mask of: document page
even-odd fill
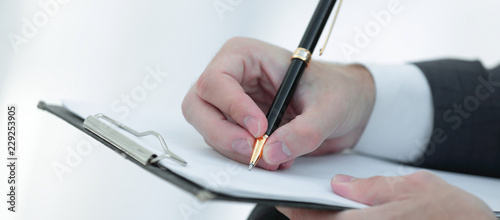
[[[377,175],[388,176],[405,175],[410,174],[421,169],[349,152],[335,155],[313,156],[297,158],[293,166],[287,170],[268,171],[257,167],[248,172],[248,164],[241,164],[223,156],[206,144],[201,136],[184,120],[179,110],[163,110],[143,108],[135,115],[120,119],[119,115],[108,110],[110,106],[80,102],[67,102],[63,103],[69,110],[83,118],[99,113],[103,113],[139,131],[148,130],[154,130],[160,133],[165,139],[170,150],[189,163],[184,167],[168,159],[164,159],[160,162],[172,171],[208,189],[221,193],[238,197],[280,200],[315,203],[342,207],[361,208],[366,205],[345,199],[333,193],[330,186],[330,180],[336,174],[345,174],[357,177],[369,177]],[[494,211],[500,211],[500,179],[453,173],[449,172],[430,170],[450,183],[479,197]],[[137,138],[133,140],[160,153],[161,147],[155,138]],[[396,186],[399,182],[387,182],[392,186]]]

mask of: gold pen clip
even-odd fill
[[[325,42],[323,46],[320,50],[320,55],[319,53],[320,57],[322,55],[324,51],[331,34],[334,25],[338,15],[342,2],[342,0],[340,0],[339,4],[336,11],[334,18],[329,31]]]

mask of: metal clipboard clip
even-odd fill
[[[138,132],[135,130],[102,114],[95,114],[97,115],[87,117],[83,124],[84,128],[95,134],[108,142],[139,162],[144,165],[155,164],[166,157],[183,166],[187,166],[187,162],[169,150],[165,141],[159,133],[155,131]],[[99,118],[103,119],[132,134],[138,137],[150,135],[157,137],[164,151],[164,153],[158,156],[148,149],[130,139],[99,119]]]

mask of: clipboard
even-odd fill
[[[143,169],[188,192],[195,196],[200,201],[223,201],[253,203],[262,206],[280,206],[296,208],[325,210],[336,211],[351,209],[350,207],[339,206],[335,206],[306,202],[299,202],[293,201],[237,197],[218,192],[208,189],[181,176],[171,171],[157,162],[162,159],[170,159],[182,165],[185,161],[169,150],[159,134],[159,139],[166,154],[160,155],[155,155],[147,150],[142,151],[142,146],[137,144],[132,147],[124,147],[123,144],[132,144],[127,141],[118,143],[113,141],[107,136],[89,127],[89,124],[100,125],[100,123],[96,123],[96,118],[102,118],[137,136],[152,135],[157,136],[154,131],[138,132],[120,123],[100,114],[84,119],[61,106],[53,105],[48,105],[41,100],[38,104],[38,108],[46,111],[65,121],[89,136],[100,142],[109,148]],[[500,211],[493,211],[497,218],[500,219]],[[104,130],[111,129],[105,126]]]
[[[91,124],[98,125],[94,119],[103,118],[108,121],[104,116],[99,114],[90,118],[86,123],[84,119],[61,106],[53,105],[49,105],[42,101],[38,102],[38,108],[46,111],[65,121],[73,126],[101,143],[143,169],[188,192],[195,196],[199,201],[224,201],[252,203],[265,206],[280,206],[296,208],[315,209],[337,211],[351,209],[350,207],[334,206],[312,203],[291,201],[237,197],[214,191],[203,187],[171,171],[166,167],[162,166],[158,163],[159,159],[169,159],[173,152],[167,152],[163,155],[152,155],[151,152],[136,150],[140,145],[135,145],[132,147],[125,147],[122,145],[130,142],[126,141],[119,143],[114,142],[104,135],[93,130],[87,129],[84,124]],[[126,127],[126,126],[116,121],[112,124],[121,124],[119,127]],[[102,130],[113,129],[111,128],[105,128]],[[183,163],[179,161],[177,163]]]

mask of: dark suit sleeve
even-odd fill
[[[500,177],[500,66],[490,71],[486,70],[480,62],[474,61],[443,60],[415,63],[423,72],[429,83],[432,92],[434,108],[434,128],[426,150],[420,158],[411,164],[421,167],[495,177]]]

